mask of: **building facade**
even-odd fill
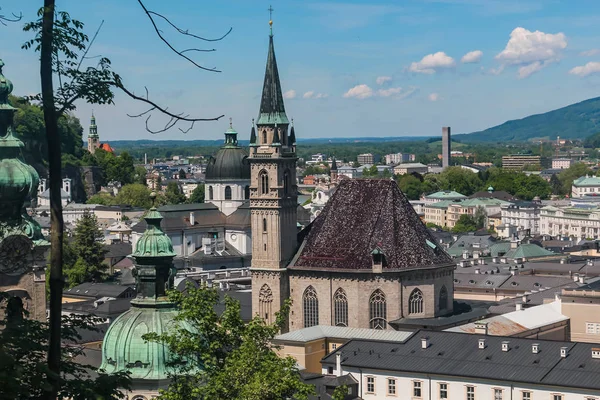
[[[528,232],[532,237],[541,233],[540,226],[540,214],[542,206],[541,201],[531,201],[533,202],[517,201],[519,202],[508,203],[501,206],[501,213],[502,225],[514,227],[516,231],[521,231]],[[502,236],[506,238],[510,236]]]
[[[569,158],[553,158],[551,168],[554,169],[567,169],[573,165],[574,164],[574,160]]]
[[[540,209],[540,234],[555,237],[571,237],[579,239],[583,239],[587,238],[596,239],[600,239],[600,209],[596,208],[562,207],[547,206]]]
[[[414,162],[416,158],[415,154],[403,153],[395,153],[393,154],[389,154],[385,155],[385,160],[386,164],[392,164],[405,163]]]
[[[518,154],[514,155],[502,156],[502,168],[506,169],[521,170],[526,166],[537,167],[545,167],[541,156],[537,155],[525,155]]]
[[[374,163],[374,157],[372,153],[366,153],[362,154],[359,154],[357,157],[357,162],[361,165],[369,164],[370,165]]]
[[[396,165],[393,169],[393,173],[401,175],[415,173],[423,174],[428,172],[428,168],[426,165],[419,163],[404,163]]]
[[[600,194],[600,178],[586,175],[577,179],[573,181],[572,188],[571,196],[574,198],[581,198],[587,195],[593,195]]]

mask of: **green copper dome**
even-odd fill
[[[207,165],[205,173],[205,180],[208,182],[220,182],[226,180],[250,180],[250,164],[247,158],[248,156],[244,149],[238,145],[237,133],[233,128],[230,121],[230,127],[225,133],[225,143],[219,150],[214,157],[211,157]]]
[[[137,242],[135,251],[132,255],[137,258],[156,257],[172,257],[176,256],[170,239],[162,230],[159,223],[163,220],[162,215],[153,206],[145,217],[147,224],[147,229],[142,236]]]

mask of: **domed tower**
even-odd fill
[[[249,199],[250,175],[250,165],[248,159],[248,155],[243,148],[238,145],[237,132],[233,129],[231,119],[229,128],[225,133],[225,143],[219,150],[214,157],[209,160],[205,173],[205,201],[213,203],[218,207],[220,211],[227,215],[233,213],[245,200]]]
[[[332,161],[330,169],[330,182],[333,183],[337,182],[338,178],[338,169],[335,157],[332,157]]]
[[[25,163],[22,156],[23,142],[13,135],[13,119],[16,109],[9,104],[8,97],[13,89],[12,83],[2,73],[3,61],[0,59],[0,291],[19,297],[31,317],[40,320],[45,319],[45,288],[44,267],[46,262],[43,254],[50,244],[42,237],[40,225],[28,215],[25,209],[26,202],[36,195],[39,182],[39,175],[32,166]]]
[[[94,114],[92,113],[89,130],[88,137],[88,150],[91,154],[95,154],[96,149],[100,147],[100,143],[96,121]]]
[[[143,341],[143,335],[153,332],[160,334],[173,330],[178,326],[191,330],[191,326],[184,322],[175,320],[178,313],[176,305],[167,298],[166,291],[172,288],[176,270],[173,265],[173,259],[176,255],[171,240],[161,229],[160,224],[163,216],[153,206],[145,217],[147,229],[137,242],[134,254],[137,296],[131,303],[131,308],[116,319],[110,326],[104,338],[102,349],[102,363],[100,368],[109,373],[128,371],[132,380],[130,398],[145,400],[158,395],[158,390],[166,388],[169,383],[168,375],[172,367],[167,365],[174,359],[167,347],[160,343]]]

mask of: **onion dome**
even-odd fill
[[[233,128],[230,121],[230,127],[225,133],[225,143],[217,153],[209,161],[205,173],[205,180],[208,182],[217,182],[229,180],[250,180],[250,165],[245,150],[238,145],[237,137],[237,133]]]
[[[161,229],[160,224],[163,218],[156,208],[152,207],[144,218],[147,223],[147,228],[139,240],[137,241],[135,250],[132,255],[137,259],[147,258],[149,257],[154,258],[161,257],[172,258],[176,256],[171,240]]]

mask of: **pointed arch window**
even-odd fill
[[[264,217],[262,221],[263,223],[263,233],[266,233],[267,231],[267,219],[265,218]]]
[[[271,323],[272,315],[272,310],[273,296],[272,292],[270,288],[266,283],[261,288],[259,294],[259,316],[264,319],[267,323]]]
[[[213,187],[211,186],[209,186],[209,200],[213,200]]]
[[[250,188],[247,184],[244,189],[244,197],[246,200],[250,198]]]
[[[303,306],[304,326],[305,328],[318,325],[319,324],[318,303],[318,299],[316,291],[313,286],[308,286],[305,290],[303,296]]]
[[[370,314],[370,329],[380,329],[382,330],[387,328],[387,307],[385,294],[379,288],[371,294],[369,302]]]
[[[290,173],[289,169],[285,169],[283,177],[284,195],[288,195],[289,194],[289,190],[290,184],[289,182],[290,178]]]
[[[446,285],[443,285],[440,291],[439,296],[439,310],[447,310],[448,306],[448,292],[445,286]]]
[[[348,303],[347,296],[345,292],[342,288],[338,288],[334,295],[334,322],[335,326],[339,326],[348,327]]]
[[[424,301],[422,292],[418,289],[414,289],[411,294],[409,298],[409,314],[419,314],[423,313],[424,307]]]
[[[226,186],[225,189],[225,200],[231,200],[232,198],[232,190],[231,186]]]
[[[266,170],[262,170],[259,174],[260,193],[263,194],[268,194],[269,192],[269,178],[268,173]]]
[[[263,144],[267,144],[267,134],[266,130],[263,130],[262,133],[262,142]]]

